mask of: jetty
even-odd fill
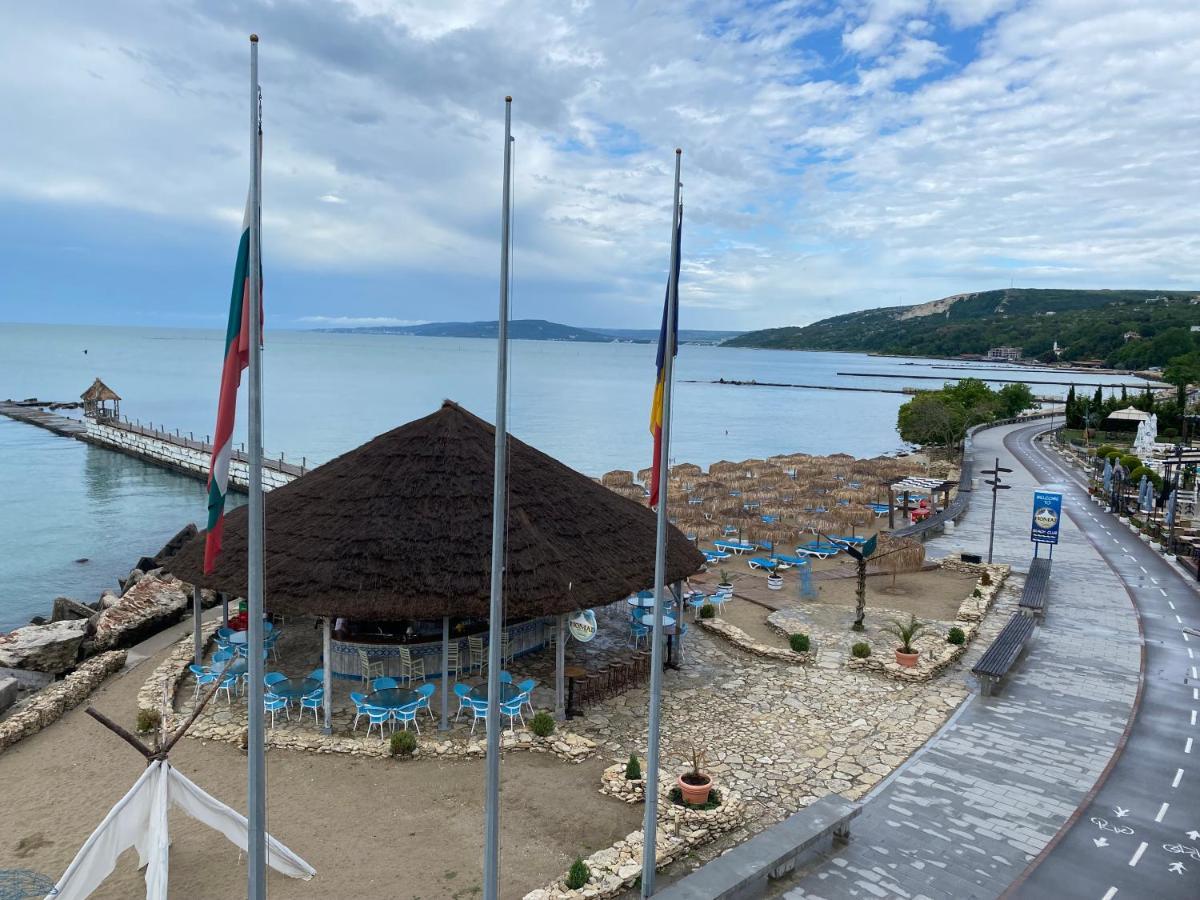
[[[1001,384],[1015,383],[1031,385],[1044,385],[1113,388],[1123,387],[1136,390],[1162,390],[1163,384],[1149,382],[1122,385],[1077,379],[1039,380],[1026,378],[1018,379],[995,378],[989,375],[981,376],[980,380]],[[860,372],[838,371],[837,376],[914,380],[932,380],[942,382],[956,382],[972,376],[956,376],[924,375],[908,373]]]
[[[41,401],[35,398],[0,401],[0,415],[48,430],[55,434],[121,453],[202,481],[207,481],[213,448],[207,435],[201,440],[191,432],[173,431],[152,423],[145,424],[117,414],[119,397],[98,380],[82,397],[83,403]],[[281,452],[277,457],[263,459],[263,487],[268,490],[287,484],[309,471],[306,457],[300,457],[298,462],[289,462]],[[248,454],[236,447],[231,454],[229,484],[231,489],[244,493],[248,491]],[[55,411],[62,409],[77,409],[83,406],[83,418],[72,418]]]
[[[776,387],[819,390],[900,394],[909,392],[903,389],[897,389],[835,385],[827,385],[765,382],[756,380],[742,380],[721,378],[714,380],[684,379],[680,383],[690,383],[713,384],[752,387]]]

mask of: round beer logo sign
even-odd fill
[[[594,638],[597,632],[596,618],[593,610],[589,609],[575,612],[568,621],[568,628],[572,636],[580,642],[589,642]]]
[[[1038,527],[1047,530],[1053,529],[1056,525],[1058,521],[1058,514],[1052,509],[1044,507],[1036,510],[1034,517],[1034,521]]]

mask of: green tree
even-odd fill
[[[999,405],[999,418],[1006,418],[1014,417],[1023,411],[1036,405],[1036,401],[1032,391],[1025,383],[1012,383],[1004,386],[997,393]]]
[[[911,443],[940,445],[948,447],[957,446],[966,430],[964,411],[944,397],[941,392],[920,392],[911,400],[901,406],[898,413],[898,429],[903,440]]]

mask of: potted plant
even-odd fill
[[[732,594],[733,587],[730,579],[730,575],[727,569],[722,568],[720,571],[720,581],[717,586],[718,590],[728,594]]]
[[[712,786],[712,778],[700,770],[703,762],[703,753],[693,746],[692,755],[692,765],[691,770],[678,777],[678,783],[684,802],[691,805],[701,806],[707,803]]]
[[[912,642],[928,629],[928,624],[917,621],[915,614],[911,614],[908,624],[898,620],[893,620],[884,626],[884,630],[898,638],[901,643],[895,650],[895,657],[898,664],[905,667],[915,667],[920,654],[912,648]]]
[[[770,590],[782,590],[783,586],[783,581],[782,576],[777,568],[770,569],[767,579],[767,585]]]

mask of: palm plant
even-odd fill
[[[884,631],[896,637],[901,643],[900,651],[906,654],[911,654],[915,652],[912,648],[912,643],[915,639],[928,631],[929,624],[918,621],[915,614],[910,614],[910,621],[906,623],[900,620],[893,620],[882,627]]]

